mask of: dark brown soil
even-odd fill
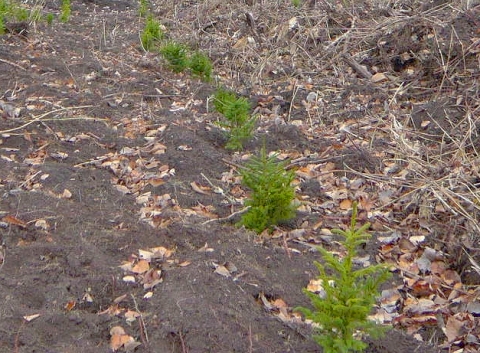
[[[228,174],[241,157],[224,149],[225,137],[212,122],[218,117],[207,110],[207,99],[216,86],[167,70],[157,55],[141,51],[138,35],[143,25],[135,3],[120,1],[74,1],[70,23],[31,26],[27,38],[11,33],[0,38],[0,82],[2,107],[0,121],[0,236],[3,258],[0,270],[0,352],[110,352],[110,329],[119,325],[140,344],[135,352],[266,352],[322,352],[312,339],[309,325],[280,320],[277,309],[268,310],[262,300],[282,299],[290,308],[310,305],[302,290],[317,273],[313,261],[319,257],[311,248],[294,241],[298,230],[321,243],[313,226],[322,220],[321,228],[331,228],[348,222],[348,216],[320,211],[300,211],[292,222],[279,226],[286,238],[262,237],[233,225],[239,216],[227,218],[243,207],[235,200]],[[293,77],[297,68],[266,63],[261,82],[245,82],[257,73],[244,71],[240,79],[230,78],[240,93],[248,94],[258,112],[270,117],[261,119],[256,137],[246,145],[246,151],[254,153],[266,142],[267,149],[321,155],[333,145],[333,139],[289,123],[300,120],[310,124],[303,102],[309,92],[293,88],[285,77]],[[215,33],[209,34],[208,19],[216,31],[249,32],[248,26],[238,17],[249,11],[259,18],[256,30],[261,37],[273,23],[262,23],[276,17],[260,15],[266,4],[233,4],[231,9],[223,2],[202,5],[197,2],[155,1],[155,12],[173,35],[207,51],[214,61],[216,73],[225,74],[238,58],[230,47],[236,42],[215,44]],[[146,299],[143,284],[124,282],[125,273],[119,266],[142,250],[161,246],[175,251],[171,256],[155,263],[164,281],[153,288],[153,297]],[[325,94],[325,108],[320,114],[324,122],[362,118],[363,108],[353,112],[346,102],[360,95],[372,98],[365,106],[384,105],[377,98],[386,92],[360,83]],[[369,342],[368,352],[392,353],[439,352],[440,348],[425,344],[395,328],[383,339]],[[327,155],[339,170],[347,166],[362,173],[379,171],[381,161],[372,152],[354,147]],[[315,204],[329,200],[316,180],[299,180],[298,196]],[[156,185],[134,179],[132,169],[147,174],[150,170],[140,164],[156,162],[170,172]],[[169,196],[158,216],[144,215],[140,195]],[[383,56],[401,54],[392,52],[423,49],[421,48],[382,48],[389,53],[376,53],[374,65],[391,65]],[[221,188],[225,193],[198,193],[191,184]],[[412,114],[413,124],[420,124],[430,110],[429,106]],[[127,308],[142,315],[128,325],[125,316]],[[372,243],[365,253],[375,262],[378,246]],[[219,265],[232,269],[226,277],[214,271]],[[297,16],[303,21],[310,21],[307,5]],[[156,153],[151,148],[153,142],[165,145],[164,153]],[[310,75],[306,71],[319,69],[302,67],[298,80]],[[458,34],[461,21],[470,21],[470,17],[459,17],[455,23]],[[313,41],[311,55],[322,57]],[[206,210],[225,220],[209,218]],[[340,21],[332,7],[331,20]],[[346,139],[341,133],[334,138],[340,142]],[[119,311],[105,313],[117,304]],[[47,9],[58,9],[56,4],[47,4]],[[198,30],[189,36],[190,25]],[[287,1],[283,7],[295,12]],[[280,123],[275,117],[289,117]],[[265,103],[266,95],[276,97]],[[215,12],[203,13],[208,6]],[[349,24],[335,23],[340,29]],[[328,80],[328,71],[320,80]],[[279,49],[286,44],[279,39]]]

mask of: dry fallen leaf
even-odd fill
[[[138,274],[141,274],[146,272],[150,269],[150,265],[148,261],[141,259],[143,260],[140,260],[135,264],[131,270],[131,272]]]
[[[135,348],[141,345],[141,343],[134,340],[132,340],[124,344],[124,348],[126,352],[132,352],[136,349]]]
[[[265,293],[261,293],[260,292],[259,297],[261,300],[266,309],[270,311],[274,309],[274,307],[269,301],[264,294]]]
[[[165,182],[165,180],[161,178],[157,178],[153,177],[154,178],[150,178],[148,181],[149,184],[154,187],[157,187],[164,184]]]
[[[146,192],[136,197],[136,200],[135,200],[137,204],[143,205],[147,204],[151,196],[151,192]]]
[[[398,323],[407,329],[407,333],[411,334],[417,331],[422,328],[430,326],[431,327],[437,325],[437,316],[432,314],[427,314],[425,315],[417,316],[413,317],[409,317],[405,315],[401,315],[394,320],[394,322]]]
[[[458,283],[461,283],[461,279],[458,273],[455,271],[448,269],[447,269],[441,276],[443,280],[444,280],[446,284],[452,286]]]
[[[209,247],[207,243],[205,243],[205,245],[201,248],[200,248],[196,251],[200,252],[204,252],[207,253],[214,252],[214,249]]]
[[[194,191],[201,194],[207,195],[211,193],[211,188],[209,187],[202,186],[197,183],[194,181],[190,183],[191,186]]]
[[[215,207],[213,205],[209,205],[205,206],[199,203],[198,205],[191,208],[191,212],[192,211],[196,212],[194,213],[200,216],[209,218],[214,219],[219,218],[217,217],[219,216],[212,212],[215,211]]]
[[[136,281],[134,276],[125,276],[121,279],[125,282],[128,283],[135,283]]]
[[[123,301],[127,296],[127,294],[125,294],[120,296],[116,298],[115,298],[113,302],[117,304]]]
[[[127,310],[124,315],[128,323],[134,322],[136,319],[136,318],[141,316],[140,313],[137,312],[132,310]]]
[[[110,341],[110,347],[113,351],[117,351],[119,349],[123,346],[135,341],[133,337],[126,334],[123,328],[119,326],[114,326],[110,331],[111,338]]]
[[[126,272],[131,271],[133,266],[133,262],[131,261],[124,261],[122,265],[119,266],[120,268]]]
[[[139,249],[139,258],[142,259],[149,261],[153,258],[154,254],[152,251],[145,250]]]
[[[123,185],[116,184],[114,187],[118,190],[116,191],[118,191],[124,194],[130,194],[131,192],[129,188]]]
[[[374,83],[376,83],[388,80],[388,77],[383,73],[377,73],[373,75],[370,80]]]
[[[72,194],[68,189],[64,189],[64,190],[60,197],[66,199],[70,199],[72,196]]]
[[[8,215],[4,217],[3,216],[2,221],[12,225],[16,225],[22,228],[26,228],[27,227],[27,223],[20,219],[10,215]]]
[[[152,268],[143,275],[142,281],[144,289],[150,289],[157,285],[158,284],[163,282],[163,280],[161,277],[162,270],[157,270]]]
[[[149,250],[153,253],[152,258],[155,259],[161,259],[170,257],[174,252],[173,250],[161,246],[159,247],[150,248]]]
[[[35,227],[43,230],[46,231],[49,229],[49,225],[48,222],[44,219],[40,219],[35,222]]]
[[[82,301],[89,303],[93,303],[94,300],[91,294],[87,292],[87,294],[86,292],[82,298]]]
[[[231,276],[230,272],[226,267],[222,265],[218,265],[215,270],[214,272],[221,275],[225,277],[229,277]]]
[[[458,313],[448,318],[445,329],[445,335],[447,336],[448,342],[452,342],[458,339],[467,333],[467,328],[470,323],[474,321],[472,316],[467,313]]]
[[[178,150],[183,151],[191,151],[192,149],[193,148],[187,145],[179,145],[177,148]]]
[[[67,311],[71,311],[76,305],[76,301],[74,300],[70,300],[72,301],[69,301],[65,304],[64,309]]]
[[[112,305],[105,310],[98,313],[100,315],[104,315],[106,314],[112,316],[116,316],[121,314],[124,309],[119,308],[118,304],[113,304],[115,305]]]
[[[39,317],[41,315],[39,314],[32,314],[34,315],[23,316],[24,320],[27,320],[25,321],[29,322]]]
[[[423,235],[419,235],[417,236],[413,236],[409,237],[409,240],[415,245],[417,245],[425,241],[425,236]]]
[[[405,302],[405,306],[403,312],[413,317],[413,316],[420,315],[428,313],[433,313],[436,311],[437,307],[433,300],[422,298],[418,299],[414,298],[409,298]]]
[[[431,122],[432,121],[426,120],[425,120],[421,122],[420,126],[425,129]]]
[[[272,305],[277,308],[286,308],[288,307],[284,300],[280,299],[277,299],[273,301]]]

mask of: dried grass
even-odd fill
[[[192,4],[188,1],[172,2],[172,11],[161,15],[169,24],[170,36],[190,43],[206,51],[214,59],[218,81],[242,94],[257,95],[282,94],[291,106],[280,115],[271,114],[287,123],[303,120],[304,125],[298,127],[312,138],[324,138],[334,143],[343,132],[340,127],[345,122],[357,129],[352,136],[358,144],[383,158],[385,163],[396,161],[398,171],[392,173],[387,166],[382,173],[355,171],[381,189],[386,186],[399,190],[393,204],[402,205],[414,204],[418,217],[438,222],[460,223],[458,242],[467,237],[480,249],[480,193],[478,189],[479,171],[479,98],[478,41],[466,42],[466,29],[454,22],[466,21],[474,4],[472,0],[450,1],[438,6],[431,6],[421,0],[395,0],[391,1],[369,0],[358,2],[304,1],[300,8],[293,7],[290,1],[248,1],[249,7],[242,2],[213,0]],[[432,116],[429,123],[436,131],[423,130],[411,123],[413,106],[444,100],[464,114],[460,118],[447,115],[441,122]],[[377,85],[358,76],[344,59],[345,54],[372,73],[385,73],[388,81]],[[392,60],[406,53],[410,55],[416,66],[412,71],[392,71]],[[184,18],[182,7],[197,6],[196,19]],[[389,148],[384,151],[375,151],[375,140],[387,141]],[[308,92],[316,92],[315,102],[305,102]],[[261,116],[260,120],[267,126],[269,117]],[[361,92],[354,95],[349,90]]]

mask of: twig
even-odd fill
[[[26,321],[24,320],[22,320],[22,322],[15,337],[14,346],[14,353],[19,353],[19,339],[21,331],[24,326]]]
[[[26,71],[28,70],[23,67],[19,65],[4,59],[0,59],[0,62],[2,62],[13,66],[25,71]]]
[[[480,275],[480,266],[467,251],[465,248],[466,247],[462,247],[463,252],[464,251],[468,258],[474,271],[479,275]]]
[[[61,119],[43,119],[47,116],[58,112],[70,110],[80,109],[93,107],[92,105],[88,105],[86,106],[70,107],[57,109],[44,113],[38,116],[24,124],[18,127],[10,129],[0,131],[0,134],[7,133],[18,130],[22,129],[36,122],[43,121],[59,120]],[[91,118],[84,117],[82,118],[66,118],[61,120],[106,120],[107,119],[103,119]]]
[[[165,98],[182,97],[186,97],[186,95],[184,94],[152,94],[134,93],[126,93],[121,95],[123,96],[123,95],[130,96],[140,96],[144,98]],[[102,96],[102,100],[113,96],[117,96],[119,94],[117,93],[111,93],[113,94],[108,94],[104,96]]]
[[[111,275],[112,281],[112,297],[117,297],[115,296],[116,292],[116,279],[114,275]]]
[[[253,347],[252,332],[251,323],[249,326],[248,339],[249,337],[249,348],[248,352],[251,353],[253,352]]]
[[[345,53],[342,55],[347,64],[348,64],[362,77],[370,80],[372,78],[372,74],[362,66],[352,57],[347,53]]]
[[[286,238],[286,232],[283,232],[282,239],[282,243],[284,247],[286,252],[289,259],[291,259],[292,255],[291,256],[291,252],[288,246]]]
[[[320,164],[341,159],[345,157],[345,155],[338,155],[336,156],[329,157],[318,159],[310,159],[310,157],[301,157],[291,161],[291,162],[284,168],[288,170],[294,168],[298,166],[313,164]]]
[[[299,87],[295,81],[292,96],[292,98],[290,102],[289,110],[287,118],[287,122],[290,122],[291,118],[291,114],[293,109],[294,101],[298,92],[299,88]]]
[[[106,156],[102,156],[97,159],[91,160],[74,165],[73,167],[82,167],[86,165],[94,165],[99,163],[97,162],[102,162],[109,159],[111,157]]]
[[[184,353],[188,353],[189,351],[185,344],[182,333],[183,332],[179,331],[179,336],[182,348],[182,352]]]
[[[205,225],[212,222],[216,221],[220,222],[225,221],[227,221],[235,217],[236,215],[241,214],[247,211],[252,206],[248,206],[238,211],[233,213],[228,216],[223,218],[219,218],[211,219],[202,223],[202,225]]]
[[[350,36],[352,31],[352,28],[346,32],[338,37],[325,47],[325,51],[329,52],[332,48],[336,47],[339,43]]]
[[[62,62],[64,65],[69,74],[72,79],[74,83],[75,89],[76,90],[78,91],[80,88],[77,81],[73,75],[71,71],[65,61],[62,60]]]
[[[233,162],[226,160],[228,159],[222,158],[222,161],[229,165],[239,169],[245,168],[244,167],[240,165]]]
[[[220,194],[226,198],[231,204],[235,204],[236,202],[236,200],[234,198],[227,195],[225,193],[222,188],[219,187],[214,185],[204,174],[202,171],[201,175],[209,184],[213,189],[214,191],[214,193]]]
[[[218,188],[218,187],[213,184],[209,179],[209,178],[206,177],[202,171],[201,175],[209,184],[211,187],[215,189]]]
[[[252,13],[248,12],[246,12],[245,15],[246,21],[249,26],[250,26],[252,31],[254,35],[258,38],[258,36],[257,27],[253,16]]]
[[[318,249],[317,249],[319,245],[314,244],[310,244],[304,241],[299,240],[297,239],[293,239],[292,242],[297,243],[310,248],[313,251],[318,251]]]
[[[6,261],[6,246],[4,241],[1,246],[0,244],[0,271],[1,271]]]
[[[19,188],[25,187],[24,186],[38,175],[42,173],[42,171],[38,171],[38,172],[26,179],[23,183],[19,185]]]
[[[139,314],[139,321],[140,337],[142,342],[145,347],[149,347],[149,341],[145,323],[143,319],[143,316],[138,307],[138,305],[135,298],[133,294],[131,294],[135,307],[136,312]]]

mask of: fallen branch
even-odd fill
[[[223,218],[219,218],[211,219],[202,223],[202,225],[203,225],[216,221],[221,222],[230,220],[236,216],[236,215],[241,214],[245,212],[249,209],[250,209],[250,206],[248,206],[238,211],[233,213],[228,216]]]
[[[362,77],[370,80],[372,78],[372,74],[357,62],[348,53],[344,53],[342,56],[346,63],[351,66],[354,70],[356,72]]]
[[[1,62],[11,65],[24,71],[25,71],[28,70],[23,67],[19,65],[4,59],[0,59],[0,63]]]
[[[50,118],[45,120],[44,118],[52,114],[63,111],[79,109],[94,107],[91,105],[86,106],[70,107],[53,110],[42,114],[38,116],[24,124],[18,127],[10,129],[0,131],[0,134],[7,133],[19,130],[24,128],[36,122],[45,121],[55,121],[78,120],[92,120],[103,121],[108,119],[93,118],[89,117],[66,118],[58,119],[54,119]]]

